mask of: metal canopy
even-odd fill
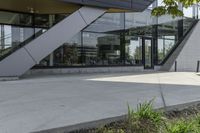
[[[72,13],[78,9],[83,5],[94,6],[98,7],[105,8],[109,9],[108,12],[118,12],[131,11],[140,12],[147,8],[154,0],[0,0],[0,10],[13,11],[30,13],[32,9],[35,13],[45,14],[70,13]]]
[[[142,11],[146,9],[154,0],[61,0],[63,1],[71,3],[74,3],[83,5],[98,6],[96,7],[110,8],[121,9],[135,11]]]

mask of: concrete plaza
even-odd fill
[[[167,106],[168,106],[192,102],[200,100],[200,76],[194,73],[186,72],[173,73],[173,72],[166,73],[162,72],[156,72],[152,73],[131,73],[109,74],[91,74],[69,75],[56,75],[29,77],[15,81],[0,82],[0,133],[25,133],[61,127],[107,118],[124,115],[127,111],[127,102],[131,107],[135,108],[138,103],[155,98],[155,108],[163,107],[164,105],[163,98]],[[163,92],[163,97],[160,96]]]

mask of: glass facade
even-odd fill
[[[122,64],[121,59],[121,46],[120,39],[121,41],[120,35],[112,33],[113,34],[99,33],[83,32],[83,65],[87,66],[96,65],[96,66],[101,65],[118,65]]]
[[[170,22],[158,25],[157,27],[157,31],[158,37],[157,35],[158,49],[157,51],[158,59],[157,63],[160,64],[163,60],[173,47],[176,43],[176,41],[178,38],[178,21],[172,21],[174,22]]]
[[[67,42],[57,49],[43,60],[35,67],[79,67],[102,66],[143,66],[146,68],[153,68],[154,65],[160,65],[171,52],[176,45],[192,26],[194,22],[194,18],[199,18],[199,5],[195,5],[183,10],[185,17],[177,18],[173,18],[167,15],[158,18],[151,16],[151,9],[157,5],[163,5],[162,0],[158,0],[141,13],[132,12],[122,13],[107,13],[98,19]],[[0,54],[4,52],[8,48],[18,45],[37,33],[38,31],[45,30],[52,26],[67,16],[67,14],[50,15],[15,13],[0,11],[0,16],[5,16],[0,18]]]
[[[42,30],[42,28],[38,28],[26,27],[10,25],[0,25],[0,55],[2,55],[8,52],[13,48],[16,47],[34,35],[38,32]]]
[[[125,64],[128,65],[142,65],[142,38],[140,37],[130,36],[126,35],[126,36],[125,40],[126,38],[125,51]]]
[[[49,28],[54,25],[61,20],[66,16],[68,15],[58,14],[53,15],[41,14],[35,14],[21,13],[17,13],[4,11],[0,11],[0,58],[24,43],[24,42],[29,41],[32,39],[33,39],[43,33]]]

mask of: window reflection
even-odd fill
[[[49,15],[47,15],[35,14],[34,17],[34,25],[38,27],[49,27],[50,26]]]
[[[82,65],[81,58],[81,34],[77,34],[76,36],[71,39],[71,40],[67,42],[62,46],[58,49],[54,51],[54,66],[80,66]]]
[[[159,6],[163,6],[164,5],[163,0],[157,0],[157,5]]]
[[[3,11],[0,11],[0,17],[1,15],[0,19],[0,23],[2,24],[6,24],[21,25],[28,26],[32,26],[32,15],[19,13],[15,13]]]
[[[158,47],[157,51],[158,57],[158,64],[160,64],[163,60],[169,53],[172,49],[176,43],[178,38],[178,30],[179,32],[178,25],[179,21],[173,21],[171,22],[165,23],[158,25]]]
[[[144,12],[138,13],[132,13],[134,12],[130,13],[126,13],[125,18],[125,29],[133,28],[135,27],[139,27],[151,25],[153,24],[153,20],[151,16],[151,11],[149,10],[145,10]]]
[[[121,64],[120,55],[120,37],[119,35],[109,34],[101,34],[84,32],[83,35],[83,51],[84,61],[84,65],[119,65]]]
[[[198,3],[197,8],[197,18],[200,19],[200,5]]]
[[[28,27],[24,27],[20,26],[22,27],[7,25],[0,25],[1,29],[0,27],[0,44],[2,49],[5,48],[5,49],[11,47],[16,46],[23,42],[32,36],[39,30],[41,29],[36,29]]]
[[[144,64],[145,68],[151,68],[152,66],[152,40],[150,39],[144,39],[144,55],[145,53],[144,58],[144,63],[145,65]]]
[[[149,56],[157,57],[158,54],[158,59],[153,59],[158,61],[159,65],[163,61],[170,52],[177,42],[190,28],[193,23],[193,19],[189,19],[179,20],[183,18],[176,18],[174,19],[170,16],[164,16],[157,18],[151,16],[151,11],[148,9],[142,12],[112,13],[107,13],[90,25],[85,29],[71,40],[67,42],[62,46],[56,50],[50,55],[43,60],[40,65],[45,66],[93,66],[116,65],[142,65],[142,38],[148,38],[157,39],[157,43],[153,42],[153,44],[159,49],[154,49],[158,53],[152,53],[157,56],[151,55]],[[10,26],[3,25],[0,29],[4,29],[0,33],[1,40],[0,45],[0,49],[5,49],[19,44],[31,36],[39,31],[43,28],[51,27],[68,15],[64,14],[49,15],[41,14],[34,14],[12,13],[0,11],[0,23],[6,23]],[[183,10],[186,17],[193,17],[193,6]],[[199,5],[195,7],[195,16],[199,16]],[[158,5],[163,5],[162,0],[158,0]],[[15,26],[20,24],[20,27]],[[180,32],[184,32],[180,34]]]
[[[189,18],[193,18],[193,5],[192,7],[184,8],[183,9],[184,16]]]
[[[139,37],[130,36],[126,36],[126,59],[125,63],[128,65],[141,65],[142,63],[142,39]]]
[[[174,46],[175,44],[175,37],[173,36],[162,36],[162,37],[158,39],[158,63],[160,64],[166,56],[171,50]]]

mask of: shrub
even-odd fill
[[[172,121],[167,123],[166,126],[166,133],[197,133],[195,130],[195,123],[191,122],[190,120],[182,119],[177,119],[179,120]]]
[[[163,121],[162,114],[159,112],[154,111],[152,101],[148,102],[145,102],[141,104],[138,105],[136,113],[133,109],[132,111],[128,105],[128,109],[127,126],[127,131],[133,133],[156,133],[160,131],[161,127]]]

